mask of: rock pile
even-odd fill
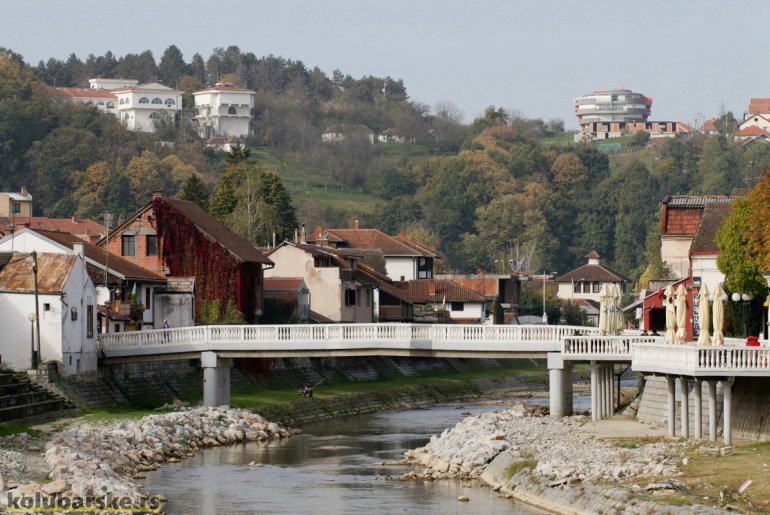
[[[404,453],[408,462],[426,467],[422,475],[434,478],[477,478],[494,458],[504,452],[509,454],[513,461],[523,462],[536,474],[545,479],[564,482],[601,480],[612,481],[623,477],[644,476],[674,476],[680,474],[672,455],[676,454],[678,443],[655,443],[632,448],[623,448],[611,445],[579,431],[580,418],[556,419],[540,416],[524,405],[515,405],[511,410],[490,412],[467,418],[457,423],[454,428],[445,430],[440,436],[433,436],[426,446]]]
[[[290,432],[274,423],[270,423],[261,416],[245,410],[201,407],[166,414],[146,416],[140,420],[122,421],[104,425],[78,424],[61,432],[47,444],[45,456],[50,470],[51,483],[43,485],[34,482],[19,486],[11,492],[15,495],[34,495],[37,491],[47,495],[61,494],[66,497],[86,498],[108,495],[140,499],[144,495],[131,476],[192,455],[200,448],[230,444],[242,441],[262,441],[289,436]]]

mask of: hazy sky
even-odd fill
[[[111,50],[116,56],[150,49],[158,60],[170,43],[179,46],[187,62],[196,51],[206,59],[214,47],[236,45],[259,56],[270,54],[303,61],[307,67],[318,66],[330,75],[335,68],[353,76],[372,75],[402,78],[412,99],[432,106],[439,101],[453,101],[469,120],[481,113],[487,104],[516,109],[531,117],[563,118],[569,127],[576,127],[571,99],[596,88],[624,86],[654,98],[652,119],[692,122],[699,112],[708,117],[716,114],[722,103],[740,119],[751,97],[770,97],[770,68],[763,57],[770,41],[763,27],[770,18],[770,2],[763,0],[740,1],[690,0],[600,1],[550,0],[395,0],[375,2],[360,0],[207,0],[134,0],[124,3],[89,0],[31,0],[24,2],[0,1],[0,44],[21,54],[32,64],[50,57],[65,59],[73,52],[81,58]]]

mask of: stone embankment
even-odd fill
[[[174,462],[193,455],[201,448],[231,444],[244,441],[265,441],[289,436],[291,432],[247,410],[201,407],[158,415],[147,416],[141,419],[93,425],[86,423],[75,424],[57,434],[46,446],[45,456],[51,482],[43,484],[30,482],[8,490],[14,496],[35,496],[39,491],[42,495],[84,499],[110,495],[114,498],[121,497],[138,500],[148,498],[135,479],[141,479],[141,472],[155,469],[167,462]],[[0,503],[8,502],[4,496]]]
[[[580,430],[581,417],[558,419],[542,416],[541,410],[517,404],[512,410],[490,412],[466,418],[439,436],[433,436],[427,446],[405,452],[406,462],[423,467],[420,473],[408,473],[404,479],[431,480],[448,478],[480,480],[502,494],[555,513],[688,513],[722,513],[720,509],[701,506],[663,506],[637,495],[663,488],[676,487],[677,482],[670,479],[682,474],[677,466],[681,461],[686,443],[670,441],[622,447],[605,442]],[[646,487],[634,485],[635,477],[639,479]],[[649,485],[651,477],[660,480]]]

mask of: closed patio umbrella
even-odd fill
[[[698,345],[708,345],[710,341],[709,326],[710,319],[709,302],[709,292],[706,284],[704,283],[701,288],[699,294],[699,328],[700,332],[698,340]]]
[[[613,310],[611,334],[616,336],[621,334],[624,326],[623,314],[621,306],[622,300],[622,293],[619,285],[614,283],[611,287],[612,297],[612,308]]]
[[[687,339],[686,323],[687,319],[686,290],[681,283],[676,292],[676,321],[677,327],[675,339],[675,343],[686,343]]]
[[[606,283],[601,286],[600,297],[599,324],[599,335],[607,335],[609,308],[609,297]]]
[[[724,323],[724,307],[722,302],[722,298],[724,294],[721,283],[718,283],[714,294],[713,313],[713,323],[714,331],[712,339],[712,345],[723,345],[724,343],[723,327]]]
[[[672,286],[668,285],[664,292],[665,299],[664,301],[666,312],[666,324],[665,343],[674,343],[675,337],[675,332],[676,316],[674,304],[674,291]]]

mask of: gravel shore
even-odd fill
[[[551,418],[543,415],[543,410],[520,404],[509,410],[490,412],[466,418],[438,436],[434,435],[426,446],[405,453],[405,462],[422,467],[421,472],[408,473],[403,479],[423,480],[452,479],[478,479],[503,494],[556,513],[659,513],[682,514],[724,513],[719,508],[702,506],[668,506],[658,504],[638,495],[674,488],[681,484],[674,478],[683,475],[679,468],[687,442],[667,441],[621,446],[610,444],[580,430],[584,417]]]
[[[8,507],[8,491],[14,498],[35,497],[77,499],[84,500],[108,497],[112,499],[128,499],[127,511],[156,506],[164,500],[148,496],[136,482],[144,471],[153,470],[168,462],[172,463],[192,455],[201,448],[230,444],[243,441],[261,441],[289,437],[289,431],[247,410],[199,407],[163,414],[147,416],[139,420],[127,420],[105,424],[76,423],[57,433],[45,445],[45,453],[41,455],[40,438],[18,435],[4,438],[0,458],[1,479],[3,494],[0,498],[0,506]],[[48,482],[42,482],[47,474]]]

